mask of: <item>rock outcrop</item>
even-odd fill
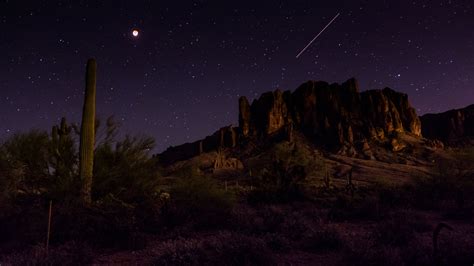
[[[396,92],[388,88],[381,90],[371,90],[360,93],[356,79],[351,79],[341,85],[310,81],[305,83],[292,93],[288,91],[282,92],[278,90],[264,94],[250,105],[245,97],[239,99],[239,126],[242,130],[243,137],[256,138],[268,136],[285,129],[290,124],[295,130],[299,130],[316,143],[330,149],[339,149],[345,146],[353,146],[354,142],[364,141],[368,139],[375,139],[384,140],[395,133],[410,133],[416,136],[421,136],[421,125],[415,109],[411,107],[406,94]],[[393,150],[399,150],[399,145]]]
[[[439,140],[449,145],[463,144],[466,142],[471,142],[474,138],[474,104],[461,109],[456,109],[437,114],[428,114],[421,116],[423,136],[430,139]]]
[[[210,136],[207,137],[202,140],[199,140],[191,143],[187,143],[174,147],[170,147],[161,154],[157,155],[161,164],[168,165],[177,161],[185,160],[196,156],[202,153],[216,151],[221,148],[232,148],[237,145],[238,135],[238,129],[232,126],[228,126],[220,129]]]
[[[293,92],[277,90],[273,92],[264,93],[250,104],[246,97],[240,97],[239,102],[239,127],[235,128],[230,126],[222,128],[211,136],[199,141],[169,148],[159,156],[162,163],[167,164],[193,157],[203,152],[214,151],[220,148],[232,148],[252,140],[271,139],[282,139],[291,140],[295,131],[302,133],[316,145],[338,153],[353,156],[360,153],[364,158],[374,159],[369,143],[375,141],[383,142],[395,152],[403,149],[404,145],[393,139],[399,133],[407,133],[421,138],[421,126],[419,118],[409,102],[406,94],[396,92],[388,88],[381,90],[372,90],[359,92],[358,81],[351,79],[342,84],[330,84],[320,81],[309,81],[303,84]]]

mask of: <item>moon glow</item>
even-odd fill
[[[132,32],[133,37],[138,37],[139,33],[140,32],[136,29],[135,28]]]

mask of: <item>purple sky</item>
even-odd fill
[[[221,126],[237,123],[238,97],[244,95],[252,99],[264,92],[275,89],[292,90],[307,80],[324,80],[330,82],[342,82],[351,77],[358,77],[362,90],[389,87],[408,94],[419,114],[444,111],[474,103],[474,11],[472,1],[383,1],[379,0],[367,1],[237,1],[62,1],[44,0],[28,1],[0,0],[0,136],[2,140],[14,132],[37,128],[48,129],[63,116],[74,122],[80,121],[83,96],[85,64],[89,56],[98,60],[97,114],[104,118],[113,114],[122,124],[122,132],[150,135],[157,139],[157,151],[209,135]],[[296,60],[297,54],[339,11],[341,16]],[[135,27],[140,33],[136,39],[131,34]]]

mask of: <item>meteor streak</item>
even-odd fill
[[[296,57],[297,58],[315,41],[326,29],[327,28],[335,21],[340,14],[341,13],[337,13],[335,17],[317,34],[301,51]]]

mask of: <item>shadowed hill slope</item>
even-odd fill
[[[464,108],[451,110],[440,114],[427,114],[420,117],[422,124],[422,131],[424,136],[431,139],[437,139],[446,143],[447,144],[462,144],[471,141],[474,137],[474,104]]]

